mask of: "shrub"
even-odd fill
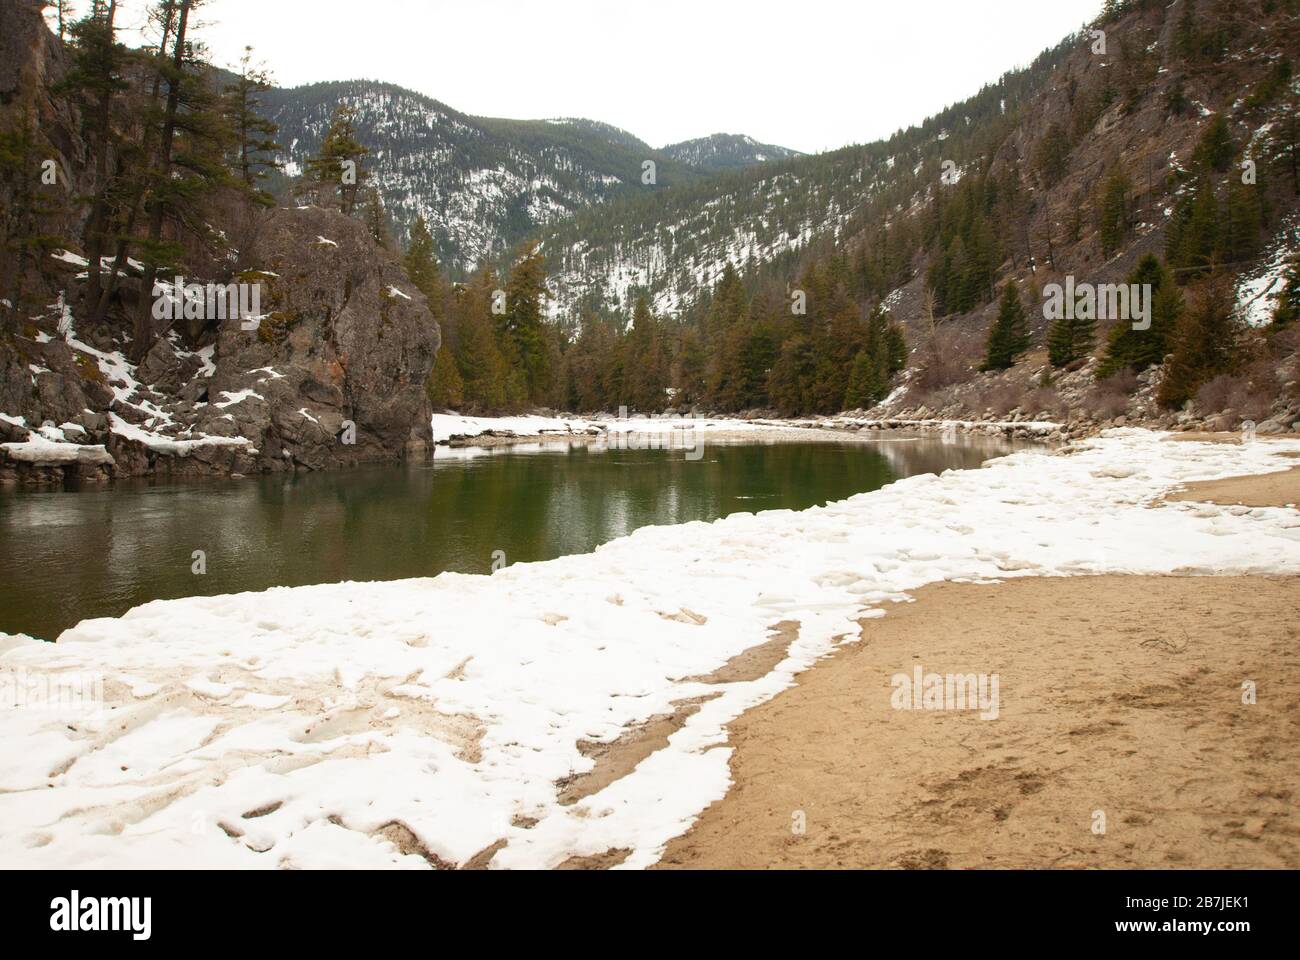
[[[954,330],[941,330],[936,332],[923,349],[921,368],[914,384],[927,394],[967,380],[971,377],[972,357],[969,341]]]
[[[1086,409],[1098,419],[1109,420],[1125,414],[1127,411],[1131,395],[1136,391],[1138,384],[1136,375],[1132,370],[1126,369],[1095,384],[1085,400]]]
[[[1230,411],[1242,419],[1258,421],[1267,418],[1272,408],[1272,393],[1257,380],[1242,376],[1220,375],[1208,381],[1200,387],[1195,396],[1196,408],[1203,415]]]
[[[1023,388],[1018,385],[1009,383],[1001,383],[994,386],[985,393],[981,399],[982,406],[998,417],[1004,417],[1016,409],[1022,407],[1026,399]]]
[[[1045,417],[1058,421],[1068,420],[1068,407],[1055,388],[1047,387],[1039,387],[1029,394],[1022,406],[1025,411],[1037,417]]]

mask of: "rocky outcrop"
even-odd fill
[[[423,295],[409,283],[393,253],[375,244],[363,224],[333,212],[314,207],[270,210],[259,231],[255,246],[243,259],[259,266],[239,273],[236,280],[259,286],[262,313],[254,330],[232,317],[221,324],[215,352],[215,368],[195,428],[216,436],[242,436],[255,441],[263,471],[298,466],[317,469],[421,454],[431,442],[429,402],[423,389],[441,339]]]
[[[89,264],[75,251],[47,250],[0,286],[0,482],[43,483],[143,475],[189,476],[328,468],[421,455],[431,441],[429,403],[423,390],[441,339],[423,296],[409,284],[394,251],[374,241],[363,225],[334,211],[311,207],[248,211],[228,197],[213,203],[213,226],[237,240],[219,256],[194,250],[183,276],[186,283],[240,284],[261,294],[257,323],[205,315],[160,322],[156,340],[138,364],[131,363],[130,315],[141,294],[138,270],[128,270],[106,322],[90,330],[78,305]],[[55,159],[60,174],[39,233],[78,238],[85,206],[73,198],[94,192],[94,156],[81,136],[76,106],[58,90],[67,66],[63,47],[47,28],[36,0],[0,0],[0,129],[27,129],[40,157]],[[0,205],[8,204],[11,186],[0,180]],[[17,305],[11,288],[23,291]]]
[[[127,363],[121,341],[96,346],[59,304],[0,348],[0,413],[6,414],[0,445],[0,480],[40,483],[150,474],[183,476],[321,469],[423,456],[431,445],[430,408],[424,389],[441,337],[423,296],[408,282],[393,252],[375,243],[363,225],[336,212],[313,207],[269,210],[261,215],[255,246],[242,255],[241,263],[257,264],[228,279],[258,293],[259,315],[200,321],[199,343],[191,347],[180,330],[166,330],[137,366]],[[58,443],[97,448],[93,459],[58,449]]]

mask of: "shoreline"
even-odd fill
[[[640,445],[640,449],[688,449],[694,444],[717,443],[872,440],[938,436],[949,442],[960,436],[1059,445],[1086,440],[1105,432],[1099,424],[1036,420],[1030,417],[965,419],[874,417],[848,412],[830,416],[807,418],[678,417],[660,416],[621,418],[605,413],[582,417],[573,414],[464,417],[457,414],[435,414],[432,419],[432,439],[409,445],[401,454],[329,466],[329,471],[360,467],[397,466],[436,460],[439,450],[498,452],[533,446],[575,446],[608,443],[611,438]],[[0,490],[102,488],[120,480],[175,482],[253,478],[272,474],[265,471],[243,472],[232,462],[209,457],[210,452],[237,449],[231,442],[217,437],[176,453],[153,451],[150,470],[114,475],[106,448],[68,443],[50,443],[39,438],[22,443],[0,443]],[[1190,428],[1168,434],[1175,439],[1233,442],[1239,434],[1209,434]],[[1282,433],[1259,437],[1262,441],[1295,439],[1300,433]],[[322,472],[304,465],[288,464],[287,473]],[[1158,426],[1134,422],[1126,427],[1161,432]]]
[[[1300,865],[1300,817],[1292,799],[1300,774],[1300,682],[1295,673],[1294,626],[1300,616],[1300,576],[1159,577],[1102,575],[1078,578],[1026,578],[981,584],[938,583],[923,587],[881,619],[864,623],[858,644],[834,652],[800,675],[795,685],[728,725],[732,787],[667,847],[655,869],[1103,868],[1294,869]],[[934,667],[994,666],[1004,681],[1006,711],[988,725],[970,713],[900,713],[889,700],[891,673],[922,661]],[[1300,495],[1300,466],[1287,471],[1189,483],[1160,501],[1294,510]],[[1245,682],[1268,692],[1245,704]],[[796,832],[789,818],[803,814],[803,832]]]

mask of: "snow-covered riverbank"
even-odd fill
[[[911,440],[916,434],[937,434],[953,439],[960,434],[978,434],[1033,441],[1064,442],[1065,424],[1043,421],[898,420],[881,420],[843,414],[835,417],[751,420],[725,417],[662,416],[592,417],[523,415],[511,417],[474,417],[455,414],[434,414],[431,425],[434,444],[476,447],[510,446],[538,442],[585,442],[593,439],[631,445],[678,449],[702,446],[712,442],[778,442],[803,439],[844,439],[859,435],[875,440],[898,432]]]
[[[430,580],[320,586],[146,604],[119,619],[86,621],[53,645],[0,637],[0,696],[22,700],[18,679],[61,673],[70,682],[102,674],[103,709],[6,709],[0,713],[0,863],[10,866],[424,867],[432,860],[457,865],[496,845],[493,867],[554,866],[569,858],[629,849],[623,866],[645,866],[729,785],[724,724],[792,683],[795,675],[913,589],[934,581],[1107,572],[1207,574],[1300,573],[1300,515],[1295,510],[1155,502],[1183,482],[1288,469],[1300,440],[1227,444],[1168,441],[1145,431],[1117,431],[1064,455],[1023,451],[973,471],[917,476],[825,508],[736,515],[712,523],[646,528],[586,555],[505,568],[490,577],[447,574]],[[612,741],[632,725],[673,712],[676,702],[710,696],[659,749],[626,775],[572,804],[561,804],[555,783],[592,767],[578,741]],[[701,679],[743,651],[764,643],[781,622],[799,624],[786,658],[758,680],[712,684]]]

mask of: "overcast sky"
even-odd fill
[[[438,0],[208,0],[201,17],[203,36],[219,65],[234,64],[246,43],[252,43],[281,86],[360,77],[385,80],[425,93],[465,113],[523,119],[579,115],[620,126],[656,146],[717,132],[744,133],[763,141],[811,152],[874,140],[917,122],[1035,56],[1098,14],[1101,0],[861,0]],[[120,0],[126,25],[143,23],[144,0]]]

